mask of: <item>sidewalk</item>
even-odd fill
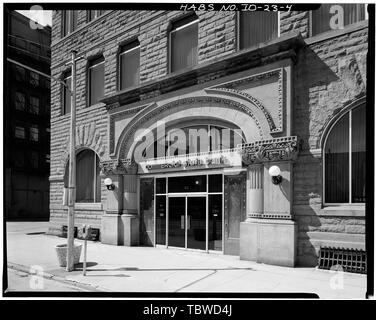
[[[239,257],[216,254],[210,254],[184,250],[147,247],[130,247],[105,245],[98,242],[88,242],[88,267],[87,276],[82,276],[82,264],[78,270],[69,273],[59,267],[54,249],[55,244],[67,243],[65,239],[43,234],[47,229],[47,223],[7,223],[7,250],[8,264],[11,268],[26,270],[33,266],[41,266],[46,273],[62,281],[73,282],[85,287],[100,291],[117,292],[231,292],[298,292],[317,293],[321,298],[342,299],[364,299],[366,288],[366,275],[343,273],[339,275],[329,271],[312,268],[290,268],[266,265],[247,261],[239,260]],[[337,285],[343,280],[343,288],[332,289],[333,276],[337,276]],[[75,243],[82,243],[83,241],[75,239]]]

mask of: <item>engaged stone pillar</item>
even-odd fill
[[[248,167],[249,177],[248,203],[247,212],[247,219],[258,217],[263,214],[263,204],[264,200],[263,195],[263,164],[258,164],[256,165],[252,165]]]
[[[139,245],[139,220],[137,208],[138,207],[137,184],[137,174],[125,174],[123,177],[123,207],[121,219],[122,220],[123,236],[123,245],[127,246]]]

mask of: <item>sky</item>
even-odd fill
[[[37,22],[41,25],[45,26],[46,25],[52,25],[52,11],[48,10],[15,10],[19,13]],[[40,6],[35,6],[33,7],[37,7],[41,8]],[[33,9],[37,9],[39,8],[35,8]]]

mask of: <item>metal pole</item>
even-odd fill
[[[85,236],[84,245],[84,255],[83,270],[83,275],[86,276],[86,267],[87,251],[87,239]]]
[[[67,262],[66,271],[74,271],[74,257],[73,253],[74,245],[74,211],[76,184],[76,165],[75,146],[76,134],[75,136],[76,120],[76,55],[76,51],[72,49],[72,58],[71,65],[72,63],[71,94],[71,111],[70,134],[70,140],[69,173],[69,185],[68,214],[68,225],[67,248]]]

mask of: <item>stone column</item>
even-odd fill
[[[122,222],[123,234],[123,245],[128,246],[139,245],[139,224],[138,207],[137,178],[137,174],[125,174],[123,181],[123,206],[121,218]]]
[[[263,213],[263,204],[264,200],[263,195],[263,164],[255,164],[248,167],[249,179],[249,188],[247,194],[248,199],[247,214],[247,220],[251,218],[260,217]]]
[[[105,194],[106,198],[105,203],[105,213],[102,217],[101,242],[107,244],[118,245],[122,245],[122,235],[123,231],[121,227],[121,222],[120,215],[122,212],[123,200],[122,202],[123,192],[123,175],[117,174],[109,174],[105,177],[111,178],[113,185],[114,183],[115,189],[113,190],[106,190]]]

